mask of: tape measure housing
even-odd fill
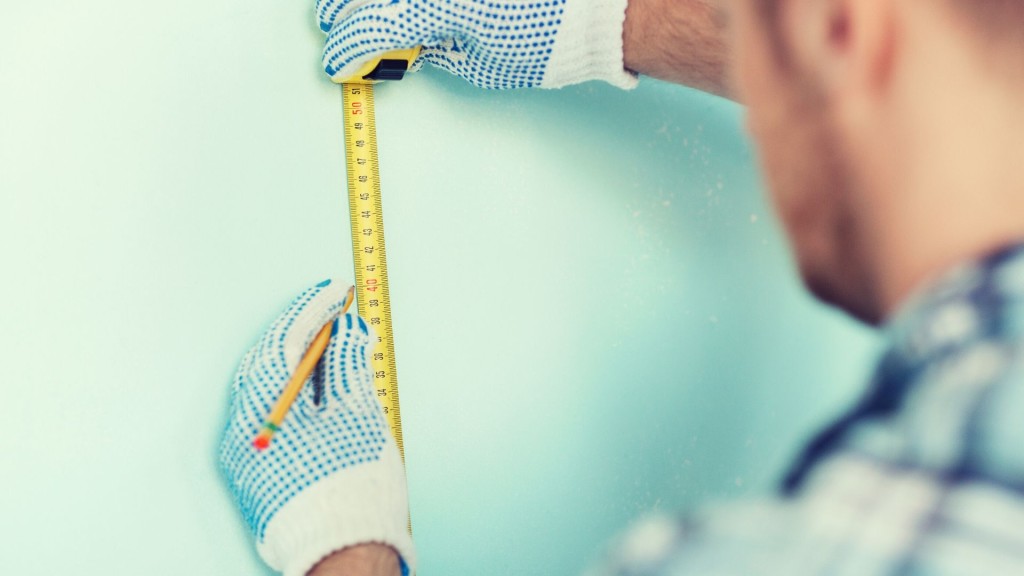
[[[351,77],[343,79],[332,79],[335,83],[346,84],[373,84],[382,81],[393,81],[402,80],[422,51],[422,47],[417,46],[413,48],[397,50],[386,53],[375,59],[368,61]]]

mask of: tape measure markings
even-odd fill
[[[377,337],[371,349],[371,367],[378,398],[383,406],[386,417],[404,462],[404,451],[391,313],[376,133],[373,86],[369,84],[343,84],[343,108],[345,131],[346,163],[356,285],[356,298],[359,315],[367,321]]]

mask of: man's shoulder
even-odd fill
[[[862,455],[885,465],[909,468],[944,478],[989,481],[1018,490],[1024,490],[1024,339],[1016,337],[996,338],[979,339],[932,358],[916,376],[895,411],[882,417],[866,418],[853,427],[839,451]]]
[[[991,360],[995,374],[979,393],[964,431],[965,473],[986,478],[1024,492],[1024,341],[1019,340],[996,346],[990,351],[976,353],[1001,356],[1002,360]]]

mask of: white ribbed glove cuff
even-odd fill
[[[291,499],[268,523],[263,541],[257,543],[257,550],[266,563],[286,576],[304,576],[318,563],[332,553],[357,544],[378,543],[392,546],[399,554],[411,573],[415,572],[416,559],[412,538],[408,531],[408,503],[404,470],[397,448],[392,439],[383,450],[379,461],[356,466],[317,482]]]
[[[633,89],[638,83],[637,77],[625,69],[624,60],[623,32],[628,0],[567,0],[565,12],[541,86],[545,88],[557,88],[590,80],[602,80],[620,88]]]

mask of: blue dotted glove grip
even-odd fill
[[[368,484],[393,486],[398,494],[382,507],[404,508],[388,515],[403,515],[397,522],[404,529],[407,508],[404,491],[404,473],[377,396],[366,354],[372,337],[364,320],[350,313],[339,317],[347,289],[329,281],[312,288],[297,297],[244,358],[235,377],[228,420],[220,450],[220,462],[236,500],[249,527],[260,545],[268,538],[268,528],[282,511],[319,487],[327,501],[311,507],[332,513],[330,530],[359,541],[334,543],[336,548],[367,541],[382,541],[385,537],[376,525],[387,523],[373,517],[379,507],[352,506],[348,501],[359,496],[346,493]],[[257,451],[251,443],[315,335],[329,322],[335,322],[334,334],[316,370],[302,390],[267,450]],[[289,564],[289,550],[281,551],[282,545],[269,543],[275,551],[267,562],[278,567]],[[375,526],[360,540],[360,525]],[[345,501],[348,510],[331,510]],[[386,475],[386,481],[377,481],[373,474]],[[305,528],[300,526],[285,531],[292,534]],[[314,526],[318,520],[310,517],[308,524]],[[297,507],[310,507],[307,501]],[[341,496],[335,495],[343,485]]]
[[[479,87],[499,89],[535,87],[555,87],[591,79],[603,79],[625,87],[633,85],[636,80],[622,69],[622,28],[627,0],[317,0],[317,12],[320,28],[329,34],[323,57],[324,70],[334,78],[347,78],[369,59],[392,50],[423,46],[423,52],[415,66],[427,62],[460,76]]]

